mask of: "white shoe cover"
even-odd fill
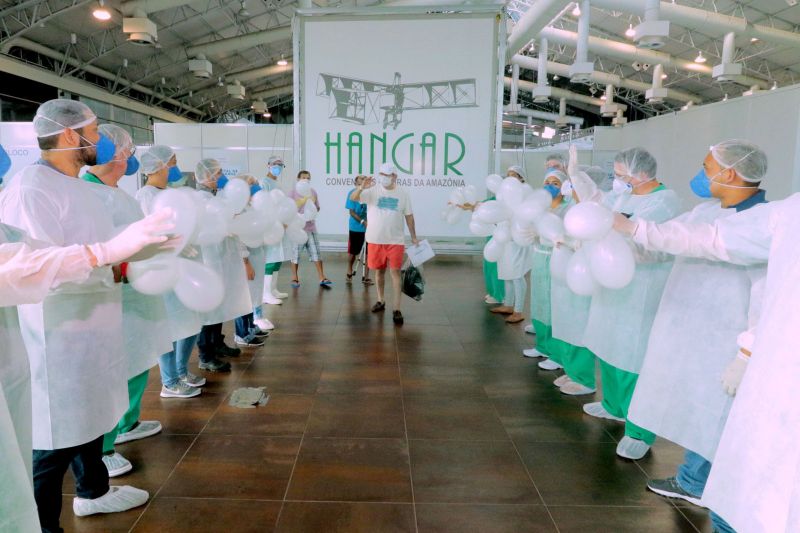
[[[289,294],[284,292],[282,292],[277,289],[278,279],[278,272],[276,272],[272,275],[273,277],[271,285],[271,291],[273,296],[279,299],[283,299],[288,298]]]
[[[594,403],[583,404],[583,411],[587,414],[594,417],[599,418],[612,420],[625,423],[625,419],[617,417],[611,414],[602,406],[602,402],[592,402]]]
[[[618,444],[616,451],[617,455],[623,458],[633,460],[638,460],[643,458],[647,454],[651,446],[642,441],[628,436],[625,436]]]
[[[535,348],[529,348],[531,349],[526,349],[522,352],[524,357],[533,358],[546,357],[546,355],[540,352]]]
[[[108,471],[108,476],[111,478],[122,475],[132,470],[132,463],[119,453],[115,452],[110,455],[103,455],[102,459]]]
[[[127,486],[112,486],[106,494],[96,499],[87,499],[75,497],[73,501],[73,511],[76,516],[87,516],[95,514],[122,512],[145,504],[149,498],[149,493],[146,491],[125,485]]]
[[[272,322],[265,318],[262,318],[254,320],[254,324],[259,328],[264,331],[273,330],[274,326]]]
[[[490,295],[486,295],[484,299],[485,303],[488,304],[492,305],[501,303]]]
[[[579,383],[570,380],[569,382],[565,384],[560,387],[560,392],[566,395],[576,396],[592,394],[597,391],[595,389],[586,387]]]
[[[539,363],[538,366],[540,369],[549,371],[561,369],[563,368],[563,366],[551,360],[552,359],[547,358]]]
[[[567,384],[572,382],[568,375],[564,374],[553,381],[553,385],[559,388]]]
[[[526,334],[536,335],[535,330],[532,324],[529,324],[525,326],[524,330]]]

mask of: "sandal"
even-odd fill
[[[346,276],[346,283],[349,284],[347,285],[352,284],[352,279],[355,274],[356,273],[348,273]]]
[[[373,285],[375,283],[369,278],[362,278],[362,283],[367,286]]]
[[[290,284],[292,288],[299,288],[300,286],[300,281],[297,279],[292,279]]]
[[[385,309],[385,302],[379,301],[373,305],[373,306],[371,310],[373,312],[377,312],[384,311]]]
[[[325,278],[319,282],[319,285],[323,287],[328,287],[332,285],[333,283],[332,281],[327,278]]]

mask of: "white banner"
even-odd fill
[[[463,15],[403,15],[334,17],[330,16],[301,17],[299,26],[301,107],[299,119],[302,158],[300,166],[309,170],[322,207],[316,223],[321,234],[347,234],[346,194],[352,189],[355,175],[377,175],[380,164],[387,161],[397,167],[400,184],[410,189],[418,234],[428,236],[469,237],[466,219],[452,227],[439,217],[452,190],[471,184],[484,188],[484,179],[494,165],[490,158],[493,148],[497,104],[494,97],[497,85],[497,22],[494,13]]]

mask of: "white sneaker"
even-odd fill
[[[526,334],[536,335],[535,330],[535,329],[532,324],[529,324],[525,326],[524,330]]]
[[[279,272],[277,272],[272,275],[273,276],[271,286],[271,293],[277,298],[283,299],[288,298],[289,294],[284,292],[282,292],[277,289]]]
[[[563,366],[553,361],[552,359],[547,358],[537,364],[540,369],[549,371],[558,370],[563,368]]]
[[[569,382],[565,384],[560,387],[560,392],[566,395],[578,396],[592,394],[596,392],[596,388],[591,388],[584,386],[581,384],[570,380]]]
[[[171,388],[163,386],[160,395],[163,398],[189,398],[197,396],[202,393],[202,389],[189,386],[179,381],[175,387]]]
[[[588,415],[603,419],[607,419],[624,423],[626,419],[618,417],[611,414],[602,406],[602,402],[591,402],[583,405],[583,411]]]
[[[112,486],[106,494],[96,499],[87,499],[76,497],[73,500],[73,511],[76,516],[86,516],[103,513],[113,513],[126,511],[143,505],[149,500],[149,493],[146,491],[125,485],[127,486]]]
[[[273,330],[275,327],[272,322],[265,318],[260,318],[255,320],[254,319],[254,323],[260,330],[266,331]]]
[[[282,300],[276,297],[273,293],[269,292],[264,294],[262,303],[270,305],[280,305],[284,302]]]
[[[553,385],[559,388],[567,384],[572,382],[568,375],[564,374],[554,380]]]
[[[182,383],[189,387],[195,387],[195,388],[204,386],[207,383],[206,378],[195,375],[191,372],[187,372],[187,374],[179,377],[181,383]]]
[[[535,348],[529,348],[531,349],[526,349],[522,352],[524,357],[532,358],[547,357],[546,355],[540,352]]]
[[[132,470],[132,463],[115,451],[112,455],[103,455],[102,460],[108,471],[108,476],[111,478],[122,475]]]
[[[118,434],[115,440],[115,444],[120,444],[131,441],[143,439],[157,434],[162,431],[162,426],[160,422],[156,421],[140,421],[134,428],[127,432]]]
[[[484,299],[485,303],[491,305],[497,304],[501,303],[490,295],[486,295]]]
[[[651,446],[642,441],[628,436],[625,436],[618,444],[616,451],[617,455],[625,459],[636,460],[642,459],[650,449]]]
[[[289,294],[284,292],[282,292],[274,288],[272,292],[273,296],[277,298],[282,299],[288,298]]]

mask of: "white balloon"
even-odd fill
[[[277,206],[275,200],[273,199],[268,191],[261,190],[251,197],[251,206],[256,210],[266,214],[270,214],[276,210]]]
[[[576,294],[583,296],[589,296],[595,294],[598,287],[592,275],[588,259],[585,248],[581,248],[571,256],[567,264],[566,279],[568,287]]]
[[[511,225],[510,231],[512,239],[517,245],[525,247],[530,246],[535,242],[535,228],[532,224],[520,223],[518,221],[514,221]]]
[[[612,230],[602,239],[592,244],[588,254],[591,273],[599,284],[610,289],[620,289],[626,286],[632,281],[636,269],[635,259],[630,247],[623,237]]]
[[[524,223],[533,223],[547,210],[550,205],[551,197],[546,191],[540,189],[532,191],[514,210],[514,218]],[[548,197],[544,198],[543,194]]]
[[[247,209],[233,219],[228,226],[229,232],[238,236],[243,239],[247,237],[250,242],[257,240],[261,240],[269,222],[261,213],[251,209]]]
[[[499,242],[492,238],[487,243],[484,248],[484,257],[487,261],[492,262],[496,262],[502,257],[505,250],[505,244]]]
[[[493,240],[503,244],[508,243],[511,239],[511,231],[509,221],[505,221],[498,224],[494,230],[492,236],[493,236]]]
[[[452,206],[448,205],[448,206],[444,208],[440,214],[440,217],[442,221],[446,221],[450,213],[453,209],[456,209]]]
[[[264,235],[264,244],[269,245],[275,245],[281,242],[283,238],[285,230],[283,226],[280,222],[276,221],[271,223],[267,228]]]
[[[285,193],[280,189],[276,188],[270,191],[269,192],[269,193],[271,197],[275,202],[277,204],[279,203],[281,199],[286,197]]]
[[[240,238],[242,243],[249,248],[260,248],[264,244],[262,235],[241,235]]]
[[[500,175],[496,174],[492,174],[486,177],[486,185],[487,189],[493,193],[496,193],[500,186],[503,181],[503,179]]]
[[[553,213],[549,212],[545,212],[536,219],[535,226],[539,235],[551,242],[563,241],[565,235],[564,226],[562,219]]]
[[[472,204],[476,203],[478,199],[478,193],[477,188],[473,185],[469,185],[464,188],[463,194],[465,202]]]
[[[128,280],[133,288],[140,293],[150,295],[158,295],[163,294],[173,289],[176,285],[180,273],[176,256],[161,255],[146,261],[134,262],[129,263],[127,273]]]
[[[605,207],[595,202],[580,202],[569,210],[564,219],[564,225],[567,233],[579,240],[586,241],[600,240],[609,233],[613,226],[613,213]]]
[[[189,193],[175,189],[168,189],[158,193],[153,203],[152,210],[154,212],[166,207],[172,209],[174,216],[173,220],[176,227],[169,233],[179,236],[181,239],[179,246],[170,253],[177,256],[189,242],[193,235],[197,223],[198,215],[197,209],[195,201]]]
[[[553,249],[553,251],[550,262],[550,273],[553,278],[561,280],[566,280],[566,276],[568,264],[574,253],[571,249],[565,246],[558,246]]]
[[[470,231],[475,235],[481,237],[487,237],[493,234],[494,229],[494,225],[490,224],[485,224],[478,221],[473,218],[470,222],[469,227]]]
[[[318,213],[316,206],[312,201],[308,201],[305,205],[304,210],[302,214],[303,221],[309,221],[313,220],[317,217]]]
[[[461,219],[463,212],[461,209],[455,208],[450,211],[447,216],[446,221],[448,224],[453,225],[457,224]]]
[[[296,213],[294,217],[290,221],[287,225],[290,228],[301,229],[305,229],[306,222],[300,214]]]
[[[224,285],[220,275],[202,263],[178,257],[180,276],[174,289],[177,297],[183,305],[192,310],[199,312],[208,312],[214,310],[222,303],[224,294]]]
[[[511,212],[503,205],[497,201],[488,201],[480,204],[474,213],[474,218],[478,221],[484,223],[494,224],[511,218]]]
[[[294,227],[289,227],[286,231],[286,233],[292,242],[297,245],[301,245],[306,243],[308,239],[308,234],[302,229]]]
[[[278,207],[277,216],[278,220],[287,225],[294,219],[297,214],[297,208],[295,203],[292,199],[285,197],[278,202]]]
[[[228,222],[223,212],[219,211],[209,211],[207,205],[207,210],[199,221],[197,230],[192,241],[193,244],[201,246],[217,244],[223,241],[228,234]]]
[[[459,205],[465,203],[466,201],[464,193],[463,188],[452,190],[449,196],[449,202],[455,205]]]
[[[522,184],[518,179],[511,177],[506,177],[502,182],[496,193],[497,200],[505,203],[510,207],[517,205],[521,200],[521,188]]]
[[[312,192],[312,188],[309,179],[301,179],[296,182],[295,186],[295,190],[299,195],[303,197],[307,197],[311,196]]]
[[[240,213],[247,205],[250,198],[250,192],[249,187],[245,180],[241,179],[230,179],[222,191],[221,196],[231,207],[234,213]]]

